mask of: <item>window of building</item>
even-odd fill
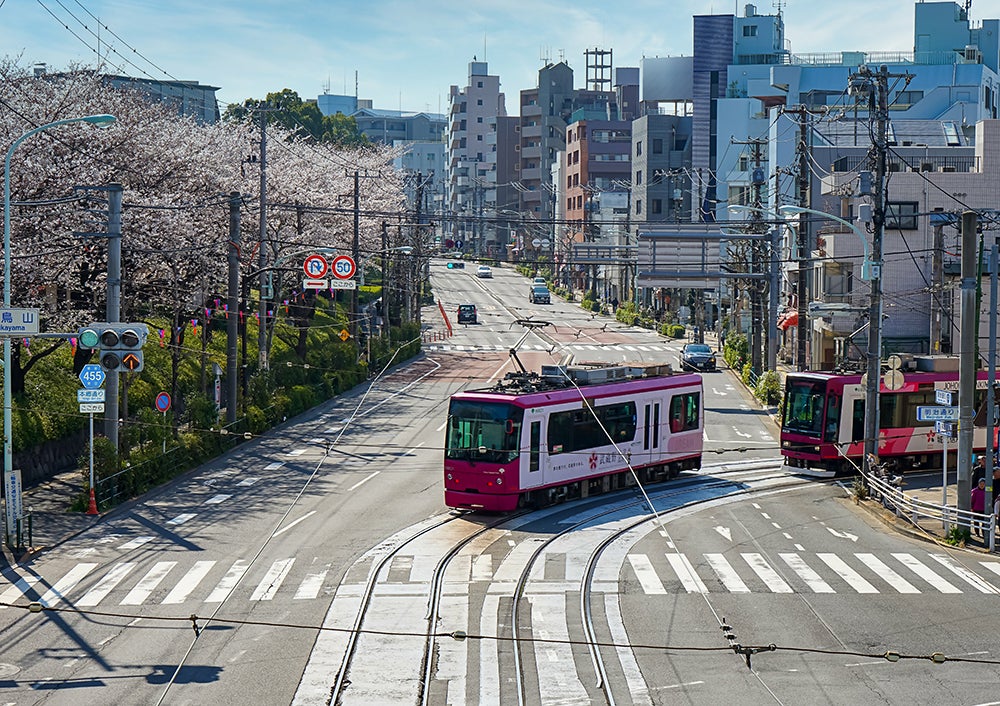
[[[918,202],[889,202],[886,209],[885,228],[896,230],[916,230],[918,226],[917,222]]]
[[[662,138],[653,138],[652,143],[652,150],[653,154],[662,154],[663,150],[663,142]]]
[[[477,83],[477,87],[479,88],[483,88],[483,83],[482,81],[478,81]]]
[[[635,183],[637,186],[642,184],[642,170],[637,170],[636,172],[635,179]]]
[[[481,117],[477,117],[477,123],[483,123],[483,118]]]
[[[652,199],[650,203],[651,207],[651,213],[656,214],[662,214],[662,199]]]
[[[642,199],[636,199],[635,209],[635,213],[638,215],[642,213]]]
[[[743,37],[756,37],[757,35],[758,25],[745,25],[743,28]]]
[[[951,121],[944,121],[942,125],[946,139],[947,146],[960,146],[961,142],[957,126],[955,122]]]
[[[477,106],[482,106],[483,104],[483,100],[481,99],[477,99]]]
[[[642,142],[640,141],[641,142],[636,142],[636,156],[641,156],[642,154]]]
[[[479,134],[478,136],[477,134],[477,141],[483,141],[483,135]]]
[[[675,137],[674,142],[673,151],[683,151],[686,147],[687,142],[687,138],[683,136]]]

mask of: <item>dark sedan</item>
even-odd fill
[[[716,359],[714,351],[707,344],[687,344],[682,347],[680,358],[680,365],[683,370],[691,370],[712,371],[716,369]]]

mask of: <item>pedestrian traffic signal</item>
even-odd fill
[[[143,323],[95,323],[78,330],[78,341],[81,348],[99,350],[100,365],[108,372],[140,372],[143,368],[143,357],[142,348],[148,335],[148,327]]]

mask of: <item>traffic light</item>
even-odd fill
[[[100,364],[107,372],[140,372],[143,368],[143,357],[142,348],[148,335],[147,325],[139,323],[104,323],[98,322],[78,330],[78,344],[81,348],[98,350]]]

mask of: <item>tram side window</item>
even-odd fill
[[[676,433],[699,428],[700,414],[700,393],[692,393],[688,394],[678,395],[671,398],[670,407],[670,429],[672,433]]]
[[[550,417],[548,428],[548,446],[551,454],[566,453],[608,445],[613,441],[619,443],[634,440],[637,428],[636,406],[634,402],[623,403],[601,406],[592,409],[584,408],[553,413]]]
[[[865,400],[855,400],[853,408],[851,441],[854,442],[862,441],[864,438]]]
[[[836,442],[840,423],[840,397],[832,394],[827,399],[827,403],[824,442]]]

